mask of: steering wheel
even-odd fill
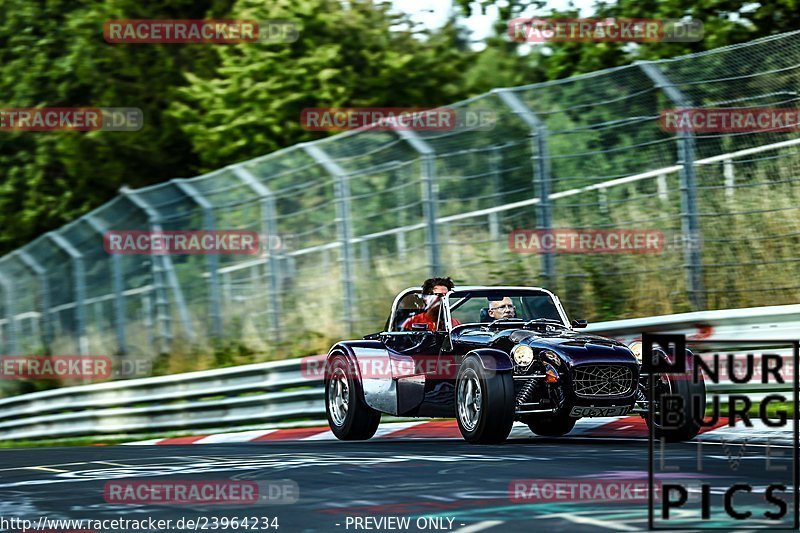
[[[558,325],[564,327],[564,325],[561,321],[553,319],[547,318],[539,318],[533,319],[525,322],[524,327],[531,325],[540,324],[549,324]]]
[[[483,327],[491,328],[493,326],[508,322],[525,322],[524,319],[515,317],[506,317],[502,318],[496,319],[490,323]]]
[[[435,332],[430,330],[420,330],[418,333],[420,334],[420,338],[418,342],[409,347],[404,348],[396,350],[400,353],[407,354],[412,354],[416,353],[420,351],[428,344],[435,339]]]

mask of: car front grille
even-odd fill
[[[633,389],[633,373],[630,367],[618,365],[587,365],[574,367],[573,374],[573,380],[575,395],[582,397],[615,397],[625,395]]]

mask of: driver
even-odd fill
[[[488,311],[488,315],[494,320],[505,318],[516,318],[516,312],[515,307],[510,297],[505,297],[501,300],[495,301],[490,301]]]
[[[426,310],[419,313],[407,319],[400,327],[404,330],[412,330],[412,324],[426,324],[428,330],[435,330],[441,306],[442,300],[447,293],[454,288],[454,283],[450,277],[444,278],[437,277],[426,279],[422,286],[422,294],[426,301]],[[456,318],[451,318],[451,323],[453,327],[461,324]]]

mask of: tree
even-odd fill
[[[450,24],[438,32],[416,31],[406,16],[391,13],[389,4],[376,4],[369,0],[342,2],[335,0],[298,0],[282,3],[268,3],[252,0],[240,0],[233,6],[232,17],[259,20],[288,19],[298,23],[300,38],[294,43],[247,43],[214,49],[219,55],[219,67],[211,77],[185,72],[190,84],[179,92],[179,97],[171,108],[171,116],[180,122],[207,170],[269,153],[283,147],[325,135],[305,131],[300,122],[302,109],[318,107],[434,107],[447,104],[468,94],[461,77],[472,54],[459,48],[459,30]]]
[[[522,54],[529,56],[528,64],[532,76],[537,77],[544,71],[544,79],[557,79],[627,64],[640,60],[673,57],[749,41],[761,37],[794,30],[800,27],[800,11],[797,0],[782,0],[758,3],[735,0],[703,0],[699,2],[687,0],[621,0],[612,3],[599,1],[594,5],[593,10],[586,18],[603,18],[607,17],[641,19],[672,20],[689,17],[704,24],[704,37],[701,41],[687,43],[651,42],[635,44],[623,43],[554,43],[532,46]],[[508,50],[510,44],[519,54],[518,44],[510,42],[506,34],[509,21],[522,15],[546,18],[579,18],[578,10],[573,8],[561,11],[545,8],[545,2],[526,0],[482,0],[478,3],[481,11],[495,5],[499,10],[499,18],[495,27],[498,35],[488,42],[490,46]],[[464,13],[469,13],[470,0],[457,0]],[[488,48],[483,54],[492,54]],[[497,43],[498,38],[505,42]]]
[[[204,71],[216,60],[208,46],[109,44],[103,38],[103,22],[108,19],[139,18],[198,18],[227,12],[226,2],[214,1],[172,0],[156,3],[127,0],[102,2],[55,0],[42,1],[10,0],[4,5],[4,16],[0,24],[0,91],[3,95],[3,107],[138,107],[144,111],[144,126],[139,132],[69,132],[0,132],[0,165],[4,169],[0,185],[0,228],[0,255],[21,246],[43,232],[54,229],[112,198],[121,185],[142,186],[193,173],[198,163],[191,147],[174,118],[164,114],[175,89],[184,83],[183,70]]]

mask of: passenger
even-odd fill
[[[442,300],[448,292],[454,288],[454,282],[449,278],[443,278],[437,277],[425,280],[422,286],[423,297],[426,299],[427,305],[425,310],[407,319],[401,326],[403,330],[412,330],[412,324],[426,324],[428,330],[435,330],[441,308]],[[461,323],[452,317],[451,322],[453,328]]]

